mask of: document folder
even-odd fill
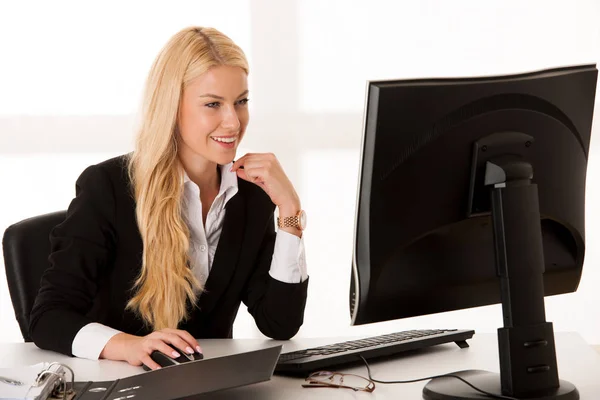
[[[268,348],[231,355],[194,361],[183,363],[113,381],[97,382],[75,382],[76,400],[98,400],[131,399],[158,400],[183,399],[202,394],[256,383],[270,380],[282,348],[281,344]]]

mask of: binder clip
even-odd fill
[[[43,385],[46,379],[50,376],[56,376],[58,377],[47,400],[71,400],[75,397],[76,393],[74,390],[74,371],[69,366],[57,362],[53,362],[45,369],[38,374],[35,384],[38,386]],[[71,379],[70,384],[67,382],[65,369],[69,371],[71,375]],[[51,370],[53,366],[58,366],[55,370]]]

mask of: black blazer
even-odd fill
[[[135,216],[135,203],[127,170],[127,156],[121,156],[87,168],[78,179],[76,185],[76,196],[70,204],[65,221],[54,228],[50,236],[51,245],[50,266],[42,277],[41,286],[30,316],[30,331],[33,340],[38,347],[71,355],[72,343],[79,330],[88,323],[98,322],[130,334],[145,335],[152,332],[137,315],[125,308],[133,294],[132,287],[141,269],[142,242]],[[203,292],[189,319],[179,325],[179,329],[188,330],[195,338],[232,338],[232,326],[241,302],[245,302],[262,334],[275,339],[288,339],[295,335],[303,322],[308,280],[297,284],[284,283],[270,277],[269,272],[275,241],[274,218],[274,206],[264,191],[254,184],[238,179],[239,189],[236,195],[227,202],[224,224],[212,267]]]

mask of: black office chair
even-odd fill
[[[8,286],[15,314],[25,342],[31,342],[32,340],[29,334],[29,316],[39,289],[42,274],[49,266],[48,258],[50,250],[49,234],[53,227],[64,221],[67,211],[60,211],[26,219],[10,226],[5,230],[2,242],[5,268]]]

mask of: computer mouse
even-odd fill
[[[162,367],[177,365],[188,362],[192,361],[203,360],[203,354],[195,352],[192,354],[185,354],[178,350],[181,355],[177,358],[173,358],[155,349],[150,355],[151,359],[155,362]],[[150,368],[145,365],[143,365],[144,370],[150,371]]]

